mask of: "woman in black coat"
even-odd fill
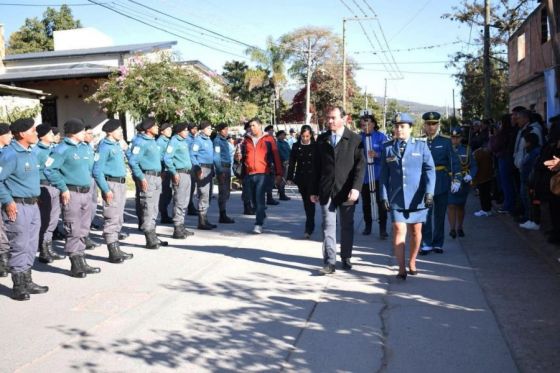
[[[316,146],[312,128],[308,125],[302,126],[298,141],[292,147],[290,155],[287,179],[288,183],[295,183],[302,197],[306,216],[306,220],[304,238],[309,239],[313,232],[315,227],[315,204],[310,201],[312,177],[313,173],[313,159]]]

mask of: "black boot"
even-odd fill
[[[2,253],[4,254],[0,254],[0,277],[7,277],[9,272],[8,259],[8,253]]]
[[[211,227],[211,229],[214,229],[218,227],[217,225],[213,224],[208,221],[207,215],[204,215],[204,217],[206,224],[207,225]]]
[[[176,239],[183,239],[187,238],[187,235],[185,231],[184,226],[180,225],[174,227],[173,238]]]
[[[372,227],[372,223],[370,222],[366,222],[365,225],[365,227],[362,233],[364,235],[370,235],[371,233]]]
[[[292,199],[286,195],[285,192],[280,192],[279,195],[279,200],[284,201],[288,201]]]
[[[25,301],[30,299],[30,295],[27,289],[26,283],[25,276],[24,272],[20,272],[16,273],[12,273],[13,288],[12,299],[20,301]]]
[[[146,240],[146,246],[144,246],[148,249],[154,250],[159,249],[159,240],[156,234],[154,229],[154,231],[148,231],[144,232]]]
[[[202,214],[200,214],[199,217],[198,227],[196,227],[200,230],[211,230],[213,229],[212,226],[208,225],[206,218],[206,216]]]
[[[236,223],[235,222],[235,221],[229,217],[228,218],[227,214],[225,210],[224,211],[220,211],[220,214],[219,223],[230,224]]]
[[[83,256],[82,259],[85,271],[88,274],[96,274],[101,272],[101,269],[98,267],[93,267],[89,266],[85,258],[85,256]]]
[[[133,258],[133,255],[134,254],[125,252],[120,249],[120,243],[117,242],[118,244],[117,248],[120,255],[122,257],[126,260],[129,260]]]
[[[72,277],[81,278],[85,278],[87,274],[84,267],[84,263],[83,256],[81,255],[72,255],[74,256],[70,256],[71,266],[71,275]]]
[[[124,262],[125,258],[120,254],[119,249],[119,244],[118,242],[108,243],[107,246],[109,254],[109,262],[114,263],[120,263]]]
[[[50,256],[53,260],[61,260],[66,258],[66,256],[65,255],[61,255],[57,253],[53,250],[52,241],[48,241],[47,244],[47,250]]]
[[[188,230],[186,226],[183,226],[183,230],[185,234],[185,236],[193,236],[195,233],[192,231]]]
[[[246,215],[255,215],[256,212],[255,211],[250,204],[244,204],[244,210],[243,214]]]
[[[32,277],[32,273],[31,269],[26,270],[28,271],[23,272],[24,274],[25,279],[26,283],[26,287],[29,294],[42,294],[48,292],[49,288],[48,286],[41,286],[33,282]]]
[[[99,246],[93,240],[88,237],[90,236],[86,236],[84,239],[84,242],[86,246],[85,249],[88,250],[92,250]]]

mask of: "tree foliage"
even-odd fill
[[[54,50],[54,42],[53,35],[54,31],[82,28],[81,21],[74,19],[71,8],[67,5],[62,5],[59,10],[49,7],[45,11],[41,20],[37,18],[26,18],[23,26],[17,31],[11,34],[9,40],[7,50],[7,54],[20,54],[34,52]]]
[[[0,122],[7,123],[12,123],[18,119],[29,118],[35,118],[41,111],[41,105],[37,103],[37,105],[29,107],[15,107],[11,109],[4,107],[0,106]]]
[[[241,108],[230,100],[211,91],[207,83],[192,71],[185,67],[175,63],[169,55],[162,53],[158,62],[147,62],[138,56],[132,59],[128,66],[123,66],[102,85],[95,94],[88,98],[88,102],[97,102],[109,116],[119,113],[128,112],[136,121],[147,116],[154,117],[159,123],[166,122],[176,123],[182,121],[199,122],[206,119],[213,123],[224,122],[232,124],[240,122]]]

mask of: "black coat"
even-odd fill
[[[302,145],[298,140],[292,147],[290,156],[287,179],[289,181],[293,181],[300,187],[306,187],[311,185],[313,181],[313,164],[316,145],[314,142],[307,145]]]
[[[331,131],[328,131],[318,137],[317,142],[314,160],[312,194],[319,196],[320,204],[325,205],[331,197],[336,206],[346,202],[351,189],[361,190],[363,182],[365,169],[365,164],[362,141],[360,136],[345,128],[341,139],[338,140],[335,149],[331,144]]]

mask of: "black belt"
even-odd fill
[[[227,168],[231,167],[231,163],[222,163],[222,165],[221,163],[222,167],[227,167]]]
[[[38,200],[38,198],[36,197],[13,197],[13,201],[17,203],[26,204],[31,204],[29,205],[37,204]]]
[[[90,189],[90,186],[81,186],[71,185],[67,185],[67,189],[70,191],[72,191],[80,193],[89,193]]]
[[[115,182],[123,184],[126,182],[126,178],[124,177],[119,177],[105,176],[106,180],[108,181]]]
[[[40,185],[44,186],[48,186],[52,185],[47,181],[49,180],[41,180],[40,183]]]
[[[162,172],[158,171],[147,170],[142,172],[146,175],[156,176],[160,176]]]
[[[190,172],[190,170],[186,168],[181,168],[183,169],[177,169],[176,172],[179,173],[189,174]]]
[[[200,162],[200,167],[212,168],[213,166],[213,164],[201,163]]]

